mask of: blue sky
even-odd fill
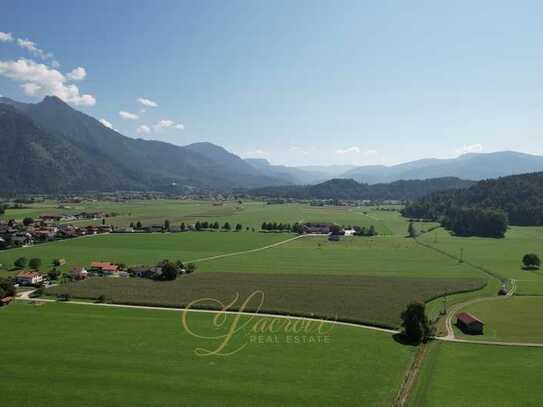
[[[20,100],[36,102],[46,93],[58,94],[76,108],[108,122],[123,135],[161,140],[181,145],[208,140],[243,156],[266,158],[277,164],[390,164],[426,157],[453,157],[465,151],[516,150],[543,155],[543,75],[542,24],[543,2],[457,1],[453,2],[285,1],[248,0],[244,1],[55,1],[12,1],[0,18],[0,94]],[[157,103],[156,107],[141,105],[141,97]]]

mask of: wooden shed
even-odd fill
[[[473,315],[464,311],[463,313],[457,314],[457,324],[458,328],[462,330],[464,333],[472,335],[482,335],[484,330],[484,323],[479,319]]]

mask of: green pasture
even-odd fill
[[[17,258],[23,256],[29,259],[35,257],[42,259],[42,271],[50,269],[53,260],[57,258],[64,258],[67,264],[61,269],[68,270],[74,266],[88,265],[92,261],[108,261],[130,265],[155,264],[162,259],[189,261],[200,258],[262,247],[295,237],[291,234],[280,233],[223,232],[188,232],[172,234],[167,233],[139,234],[110,234],[90,236],[54,242],[22,248],[0,251],[0,263],[9,268]]]
[[[424,360],[415,391],[412,396],[410,406],[436,407],[447,406],[451,407],[480,406],[495,406],[506,407],[527,406],[537,407],[543,405],[543,394],[541,390],[541,377],[543,377],[543,348],[508,347],[457,343],[432,343],[428,357]]]
[[[461,311],[467,311],[475,315],[485,323],[484,331],[484,335],[478,336],[463,335],[460,330],[455,329],[456,336],[461,337],[478,340],[513,342],[543,343],[543,297],[513,297],[490,301],[480,302],[466,307]]]
[[[202,271],[233,271],[265,273],[312,274],[337,275],[344,274],[408,277],[441,277],[454,278],[485,277],[484,274],[464,264],[418,245],[411,239],[400,237],[347,237],[338,242],[329,242],[326,237],[308,236],[270,250],[197,263]]]
[[[351,327],[335,326],[320,335],[291,334],[257,335],[252,330],[257,319],[245,317],[239,323],[247,323],[226,345],[223,353],[233,352],[245,345],[240,351],[229,356],[198,356],[194,350],[201,348],[212,352],[219,347],[221,339],[200,339],[188,334],[181,324],[181,312],[109,308],[97,306],[50,303],[39,306],[26,303],[15,303],[0,310],[0,325],[10,327],[2,332],[0,391],[3,405],[40,407],[121,406],[275,406],[279,405],[344,406],[389,406],[397,392],[414,349],[400,345],[388,334]],[[228,317],[222,330],[213,327],[212,314],[188,314],[187,327],[200,336],[219,336],[234,322],[234,317]],[[307,342],[308,337],[320,338],[321,342]]]
[[[525,254],[533,252],[543,258],[543,227],[511,227],[508,231],[505,238],[501,239],[470,237],[471,238],[451,236],[447,231],[441,229],[422,235],[419,239],[424,242],[459,257],[462,251],[465,260],[486,268],[505,278],[516,279],[518,289],[516,294],[523,295],[543,295],[543,271],[529,271],[523,270],[521,263],[522,258]]]

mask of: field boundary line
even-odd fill
[[[421,344],[416,353],[412,362],[408,368],[405,376],[399,391],[392,405],[394,407],[402,407],[407,405],[415,385],[416,385],[418,376],[419,373],[425,358],[428,353],[429,349],[429,344]]]
[[[310,235],[298,235],[298,236],[278,242],[263,247],[252,249],[236,252],[227,253],[219,255],[212,256],[191,260],[187,261],[187,263],[193,263],[206,261],[218,259],[228,257],[246,254],[253,253],[269,249],[274,248],[279,246]]]
[[[97,303],[80,301],[66,301],[62,304],[70,304],[119,308],[152,310],[201,313],[208,313],[212,314],[223,313],[229,315],[241,315],[272,318],[295,320],[314,321],[334,325],[353,327],[392,334],[397,334],[401,331],[391,329],[357,323],[315,318],[296,316],[274,314],[253,312],[227,311],[204,309],[191,309],[170,307],[150,306],[119,304]],[[52,303],[59,303],[56,299],[33,298],[29,297],[31,291],[25,293],[21,296],[16,298],[16,300],[23,301],[30,301]]]

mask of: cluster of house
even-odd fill
[[[344,228],[336,225],[332,223],[304,223],[302,226],[304,235],[305,234],[328,235],[328,239],[331,241],[338,241],[341,236],[352,236],[357,234],[357,230],[353,228]]]
[[[162,274],[162,267],[160,264],[156,266],[136,266],[123,270],[119,265],[107,262],[92,261],[88,267],[75,267],[67,274],[74,280],[83,280],[90,276],[112,277],[121,278],[135,277],[146,278],[156,278]],[[46,278],[42,273],[34,271],[21,271],[16,275],[15,282],[21,286],[32,286],[36,287],[40,286],[46,282]]]
[[[13,220],[6,222],[0,222],[0,249],[28,246],[33,244],[46,242],[54,240],[74,238],[86,235],[91,235],[105,233],[109,233],[113,231],[113,227],[109,225],[91,225],[84,227],[80,227],[70,224],[58,224],[50,216],[46,216],[39,219],[30,224],[26,225],[24,223]],[[58,215],[55,215],[55,219],[58,219]]]

